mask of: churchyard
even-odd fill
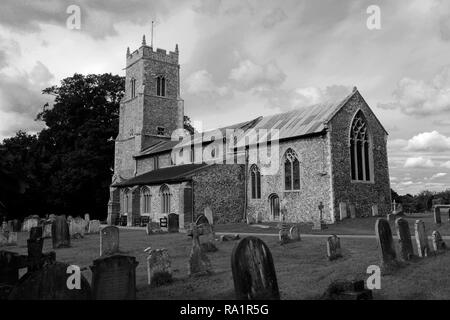
[[[390,245],[395,246],[396,260],[400,261],[404,246],[400,247],[394,222],[390,223],[391,233],[395,236],[391,242],[383,240],[381,247],[375,235],[376,217],[369,218],[349,219],[320,231],[312,231],[309,225],[300,225],[301,241],[289,241],[281,246],[277,233],[279,229],[274,224],[267,227],[243,225],[214,225],[216,234],[214,241],[210,234],[201,227],[190,231],[195,238],[199,235],[202,243],[212,241],[218,251],[206,252],[202,245],[193,250],[193,240],[185,233],[159,233],[149,234],[143,229],[102,229],[102,249],[100,249],[100,233],[87,233],[82,236],[71,237],[70,244],[55,248],[51,238],[43,239],[43,253],[55,252],[56,261],[79,266],[83,275],[92,286],[93,279],[91,268],[94,260],[100,258],[100,252],[107,256],[117,254],[135,257],[137,264],[135,273],[136,281],[136,299],[168,300],[173,299],[236,299],[231,260],[234,247],[247,236],[243,233],[258,233],[258,237],[266,244],[271,254],[281,299],[320,299],[331,283],[337,280],[365,280],[371,275],[367,273],[368,266],[375,265],[382,267],[381,288],[372,290],[373,299],[450,299],[450,274],[441,271],[446,269],[450,262],[450,250],[440,250],[435,255],[431,239],[428,240],[428,256],[401,262],[399,266],[385,270],[380,257],[382,252],[387,264],[390,260]],[[148,284],[147,258],[151,249],[167,249],[167,251],[159,251],[155,259],[159,259],[166,254],[170,259],[170,268],[173,279],[171,283],[162,284],[158,286]],[[424,221],[427,236],[431,236],[434,229],[438,230],[447,242],[446,236],[450,235],[449,223],[445,217],[440,226],[433,224],[433,214],[423,214],[404,217],[410,228],[410,235],[414,236],[414,224],[417,219]],[[40,237],[33,231],[17,233],[17,245],[2,247],[1,249],[25,255],[29,254],[29,239]],[[211,272],[200,272],[200,275],[189,275],[190,270],[189,265],[192,250],[200,257],[206,255],[210,265],[197,265],[199,272],[203,268],[211,268]],[[327,256],[327,237],[331,234],[340,234],[340,255],[331,260]],[[219,241],[224,232],[231,235],[240,234],[240,240]],[[378,225],[380,238],[385,238],[387,221],[382,220]],[[416,257],[419,252],[415,238],[412,238],[412,248]],[[245,258],[245,249],[240,262],[251,263],[252,258]],[[109,283],[114,283],[114,278],[108,278]],[[25,270],[21,269],[19,273],[23,274]],[[367,235],[360,238],[356,235]]]

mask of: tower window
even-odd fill
[[[285,154],[284,158],[285,180],[285,190],[300,190],[300,170],[299,161],[297,156],[294,150],[288,149]]]
[[[165,128],[163,127],[158,126],[157,129],[157,135],[164,135],[165,133]]]
[[[159,96],[166,96],[166,82],[165,77],[161,76],[158,76],[156,79],[156,85],[157,83],[156,90],[156,95]]]
[[[256,165],[253,165],[250,170],[251,172],[251,195],[252,199],[261,199],[261,177],[259,169]]]
[[[132,79],[131,82],[131,98],[135,98],[136,96],[136,79]]]
[[[350,155],[351,173],[351,177],[353,181],[371,181],[371,172],[370,168],[371,164],[370,157],[371,157],[369,136],[365,119],[363,113],[359,110],[354,119],[351,127],[350,140]]]

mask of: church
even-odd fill
[[[119,133],[115,140],[115,162],[108,206],[108,223],[132,226],[146,222],[175,221],[181,231],[207,209],[212,212],[213,223],[294,221],[332,224],[347,217],[360,217],[389,214],[391,199],[387,152],[387,140],[388,134],[356,87],[347,95],[338,100],[300,108],[284,113],[260,117],[211,131],[191,134],[184,130],[184,103],[180,95],[180,71],[178,46],[171,52],[146,45],[145,36],[140,48],[132,52],[128,49],[126,55],[126,78],[125,93],[120,106]]]

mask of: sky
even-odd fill
[[[181,95],[185,102],[185,113],[199,126],[209,129],[306,106],[347,94],[355,85],[389,133],[388,146],[391,187],[401,194],[415,194],[425,189],[436,191],[450,188],[450,0],[398,0],[392,1],[336,0],[195,0],[191,1],[169,0],[70,0],[2,0],[0,15],[0,140],[14,135],[16,131],[38,132],[44,125],[35,121],[36,115],[53,97],[42,95],[41,90],[75,74],[108,73],[123,75],[127,46],[133,51],[140,46],[143,34],[151,39],[151,20],[155,21],[153,46],[173,51],[177,43],[180,51],[181,77]],[[379,7],[379,28],[368,28],[367,20],[373,21],[373,11],[367,9],[372,5]],[[80,29],[73,28],[74,6],[79,7]]]

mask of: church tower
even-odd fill
[[[128,47],[126,55],[126,74],[125,93],[120,106],[119,132],[115,142],[115,172],[113,180],[127,179],[134,176],[136,172],[136,164],[133,156],[138,154],[143,150],[161,141],[169,141],[174,130],[183,128],[184,110],[183,101],[180,97],[180,72],[178,44],[173,52],[160,49],[153,50],[152,46],[147,46],[144,35],[140,48],[131,53]]]

